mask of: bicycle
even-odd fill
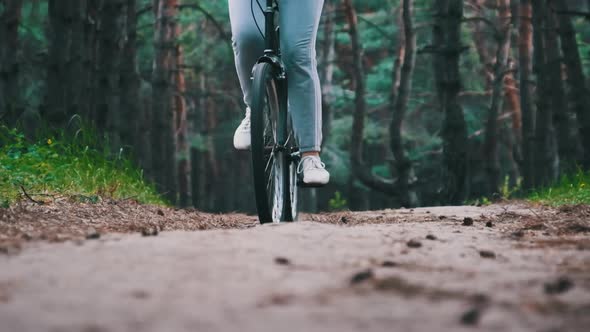
[[[279,35],[279,28],[275,21],[275,16],[279,9],[276,0],[266,0],[266,7],[262,8],[258,0],[255,0],[264,12],[265,22],[264,29],[265,51],[253,68],[252,85],[251,128],[251,151],[255,196],[258,216],[261,223],[276,223],[284,221],[295,221],[298,215],[297,204],[298,187],[297,182],[297,168],[300,157],[300,152],[294,136],[290,116],[288,112],[287,89],[288,82],[286,72],[281,57]],[[251,0],[251,8],[253,12],[253,1]]]

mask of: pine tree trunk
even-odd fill
[[[532,87],[530,83],[532,70],[532,46],[533,42],[532,27],[532,13],[531,0],[520,0],[520,15],[519,38],[519,71],[520,75],[519,79],[520,87],[520,101],[522,113],[522,131],[523,139],[522,143],[523,157],[522,162],[523,186],[526,191],[535,187],[534,151],[535,133],[535,113],[534,104],[532,98]]]
[[[555,178],[557,171],[557,161],[555,141],[553,125],[551,104],[549,98],[551,95],[551,86],[548,80],[545,51],[547,47],[545,43],[544,32],[546,28],[546,13],[547,9],[544,0],[532,0],[533,24],[534,58],[534,69],[537,82],[537,110],[535,134],[535,182],[536,186],[547,186]]]
[[[121,104],[121,129],[120,133],[121,142],[125,148],[133,153],[140,166],[144,165],[141,153],[141,145],[148,145],[149,143],[140,139],[141,135],[140,129],[141,117],[139,90],[140,86],[140,80],[137,68],[137,0],[126,0],[126,37],[122,52],[122,56],[120,70]]]
[[[433,66],[438,98],[444,118],[442,129],[445,191],[444,196],[446,201],[453,204],[460,204],[464,201],[467,173],[467,130],[462,108],[457,97],[461,88],[461,80],[459,70],[459,61],[462,50],[460,29],[463,16],[463,0],[435,0],[434,7],[433,43],[434,53]]]
[[[47,70],[46,94],[44,102],[41,108],[41,115],[48,125],[54,129],[64,129],[74,115],[84,115],[87,100],[83,100],[85,89],[87,82],[79,80],[83,73],[85,45],[84,38],[84,29],[86,10],[86,1],[74,0],[49,0],[49,23],[50,27],[48,36],[49,44],[49,50]]]
[[[177,44],[176,51],[175,87],[176,87],[175,95],[176,133],[177,137],[176,154],[178,162],[178,180],[179,202],[179,207],[188,207],[191,201],[190,180],[190,153],[188,139],[188,130],[187,109],[185,100],[186,88],[185,78],[183,70],[183,49]],[[180,35],[180,26],[177,25],[175,36],[176,40]]]
[[[514,154],[518,160],[522,159],[522,152],[520,147],[522,143],[522,110],[520,105],[519,88],[513,72],[515,65],[512,60],[509,59],[506,70],[507,70],[504,80],[504,97],[507,108],[511,115],[512,135],[514,138]]]
[[[177,10],[177,0],[158,0],[157,5],[156,25],[154,38],[155,50],[155,58],[152,78],[153,96],[153,139],[152,143],[153,149],[153,169],[156,186],[160,192],[164,194],[171,204],[176,204],[177,198],[174,120],[174,60],[174,41]]]
[[[96,123],[95,115],[97,110],[98,86],[98,74],[97,70],[98,50],[98,33],[100,18],[101,6],[101,1],[88,1],[86,8],[85,19],[83,23],[84,38],[83,51],[83,76],[80,77],[80,81],[87,81],[83,86],[81,99],[85,101],[86,105],[86,110],[85,119],[89,122]]]
[[[107,0],[102,3],[100,13],[97,37],[98,46],[97,61],[97,78],[96,111],[94,118],[96,122],[97,127],[107,139],[113,153],[118,153],[121,146],[121,141],[120,134],[123,130],[122,126],[121,103],[122,92],[120,84],[121,76],[120,70],[121,66],[123,51],[123,41],[126,33],[125,24],[126,17],[124,9],[126,4],[126,0]]]
[[[504,81],[505,73],[508,67],[508,57],[510,49],[511,24],[510,19],[510,5],[509,0],[501,0],[499,3],[499,10],[500,26],[498,27],[497,48],[495,59],[492,87],[493,92],[486,125],[485,141],[484,146],[484,154],[488,159],[486,162],[486,169],[488,176],[488,194],[495,194],[499,192],[501,179],[501,174],[498,147],[498,138],[499,134],[498,125],[498,117],[503,106],[504,92]]]
[[[475,47],[482,65],[482,75],[485,80],[485,89],[489,91],[492,87],[494,79],[494,64],[495,60],[493,59],[488,46],[488,34],[486,34],[486,29],[490,28],[481,20],[477,20],[473,22],[472,34]],[[473,17],[484,17],[485,15],[484,11],[485,1],[483,0],[468,0],[473,10]]]
[[[21,115],[22,111],[19,95],[19,62],[17,58],[17,52],[19,43],[18,30],[21,19],[22,0],[5,0],[0,3],[0,88],[0,121],[11,126],[15,125],[17,118]]]
[[[590,104],[590,91],[587,84],[582,65],[576,38],[576,33],[569,16],[562,14],[558,15],[559,23],[559,30],[561,38],[561,47],[564,57],[567,73],[567,82],[571,95],[569,99],[573,105],[579,126],[579,137],[581,138],[583,150],[583,158],[581,163],[585,169],[590,169],[590,109],[588,108]],[[565,0],[556,0],[556,5],[559,11],[564,11],[568,9]],[[590,10],[590,1],[587,9]]]
[[[550,92],[550,103],[553,116],[553,122],[555,127],[559,160],[559,171],[563,174],[569,174],[575,171],[576,167],[576,150],[577,144],[573,133],[570,112],[566,100],[563,82],[564,80],[562,68],[562,56],[560,50],[560,43],[558,33],[558,28],[555,15],[551,6],[551,2],[549,2],[546,8],[545,15],[546,27],[545,32],[546,62],[544,66],[547,73],[550,86],[547,91]]]
[[[403,27],[404,57],[400,76],[399,87],[393,107],[393,111],[392,120],[390,124],[390,147],[395,159],[395,167],[397,175],[397,186],[399,193],[400,203],[406,207],[412,207],[418,205],[417,195],[412,188],[412,184],[414,173],[411,160],[406,155],[403,144],[402,129],[403,120],[407,111],[407,105],[411,93],[412,83],[412,77],[415,65],[416,51],[416,36],[414,31],[412,19],[413,9],[413,0],[404,0],[402,5]]]

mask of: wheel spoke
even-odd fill
[[[274,182],[275,178],[276,171],[275,168],[275,162],[273,161],[271,169],[269,173],[268,174],[267,185],[266,183],[267,193],[270,189],[270,184]],[[272,158],[273,160],[275,159],[273,158]]]
[[[272,161],[274,165],[274,153],[271,153],[270,157],[269,157],[265,167],[265,175],[268,171],[269,165],[270,165]]]

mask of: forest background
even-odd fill
[[[461,203],[524,194],[557,182],[563,176],[587,171],[590,166],[590,28],[590,0],[326,0],[318,38],[318,66],[322,82],[324,131],[323,159],[332,174],[331,184],[323,189],[302,190],[301,198],[306,211],[341,209],[361,210]],[[249,154],[232,149],[232,134],[243,116],[244,106],[234,67],[226,0],[0,0],[0,117],[2,138],[15,129],[30,141],[50,143],[61,138],[81,141],[105,152],[111,159],[129,158],[138,170],[173,205],[217,212],[237,211],[254,212]]]

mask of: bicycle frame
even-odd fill
[[[275,32],[275,14],[278,6],[275,0],[266,0],[266,6],[264,10],[265,22],[265,55],[278,55],[278,39]]]
[[[265,26],[265,47],[264,54],[258,61],[258,63],[263,62],[271,63],[278,69],[277,77],[280,81],[286,79],[286,72],[283,64],[280,58],[280,45],[279,30],[275,25],[275,15],[279,9],[276,0],[266,0],[266,7],[264,8]]]

